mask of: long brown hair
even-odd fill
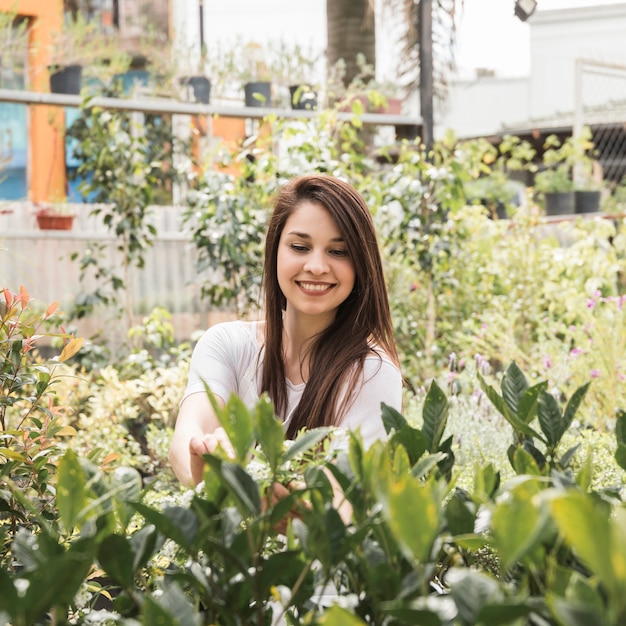
[[[280,189],[276,198],[266,237],[263,283],[265,296],[265,345],[262,378],[262,391],[268,393],[279,415],[283,414],[287,406],[287,396],[282,343],[283,332],[282,313],[286,306],[285,296],[280,289],[277,277],[277,252],[282,232],[288,218],[301,203],[307,201],[319,204],[329,211],[343,236],[355,269],[355,284],[349,296],[339,307],[334,322],[318,335],[310,350],[309,378],[298,406],[294,411],[286,434],[292,439],[300,429],[338,424],[348,408],[362,372],[365,357],[374,350],[382,351],[397,364],[398,361],[381,258],[371,213],[362,197],[352,186],[341,180],[327,175],[313,174],[295,178]]]

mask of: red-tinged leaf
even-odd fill
[[[44,317],[47,318],[58,309],[59,305],[59,304],[56,300],[49,305],[47,309]]]
[[[13,301],[13,298],[11,292],[6,288],[4,288],[3,291],[7,309],[10,308]]]
[[[80,349],[84,341],[84,338],[72,338],[68,343],[63,349],[59,357],[59,361],[63,362],[67,360],[76,354]]]
[[[21,303],[21,308],[24,309],[30,299],[28,292],[24,286],[20,286],[20,294],[19,299]]]

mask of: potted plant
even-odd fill
[[[26,63],[28,47],[28,21],[24,19],[20,20],[15,12],[0,12],[0,87],[7,88],[23,88],[24,84]]]
[[[602,181],[602,175],[600,167],[593,157],[594,146],[590,128],[585,126],[580,135],[573,140],[573,169],[574,191],[574,205],[576,214],[592,213],[599,211],[600,205]]]
[[[557,215],[570,214],[574,212],[574,185],[572,175],[572,167],[574,151],[573,141],[569,138],[562,142],[557,135],[549,135],[544,144],[544,150],[542,158],[542,169],[535,175],[534,188],[543,198],[546,215]]]
[[[50,80],[50,88],[52,93],[79,94],[84,82],[99,84],[106,84],[116,74],[125,70],[130,65],[130,55],[123,50],[117,37],[113,35],[100,32],[96,24],[85,19],[79,12],[75,17],[66,17],[61,29],[53,33],[49,64]]]
[[[73,226],[73,222],[76,216],[71,206],[66,202],[60,202],[45,204],[40,204],[35,214],[38,226],[42,230],[71,230]]]
[[[244,89],[245,101],[245,105],[249,107],[263,107],[272,105],[272,79],[271,74],[262,45],[256,42],[250,42],[244,47],[243,52],[241,79]]]
[[[209,104],[210,102],[212,83],[206,72],[208,51],[205,45],[199,53],[197,49],[174,46],[174,82],[183,89],[182,97],[186,101],[198,102],[204,104]]]
[[[276,85],[278,93],[277,98],[281,105],[285,103],[289,108],[305,110],[317,110],[320,81],[320,74],[321,54],[315,51],[312,45],[306,47],[299,43],[291,44],[281,39],[270,48],[270,70],[272,77],[272,82]]]

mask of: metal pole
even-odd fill
[[[198,0],[199,4],[199,33],[200,53],[202,56],[204,49],[204,5],[203,7],[204,0]]]
[[[420,0],[419,9],[419,30],[420,34],[419,49],[420,73],[420,109],[422,121],[422,141],[428,153],[432,149],[433,141],[433,63],[432,36],[432,0]]]

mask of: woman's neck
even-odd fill
[[[323,316],[304,316],[296,313],[291,314],[287,310],[283,317],[283,354],[286,376],[292,383],[306,382],[309,377],[309,363],[310,349],[315,338],[331,324],[334,318]]]

